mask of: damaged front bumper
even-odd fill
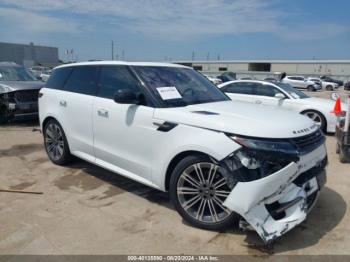
[[[326,176],[324,167],[327,163],[327,157],[325,145],[323,144],[311,152],[300,157],[299,161],[292,162],[280,170],[268,176],[255,180],[247,182],[237,182],[229,195],[223,204],[229,209],[241,215],[259,235],[265,243],[270,243],[278,237],[282,235],[304,221],[321,187],[324,185]]]

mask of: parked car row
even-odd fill
[[[64,165],[73,160],[73,155],[154,188],[169,192],[170,198],[179,214],[189,223],[198,227],[211,230],[221,230],[243,218],[258,233],[265,243],[269,243],[304,221],[317,199],[319,192],[326,182],[327,155],[325,145],[325,138],[318,125],[308,118],[293,111],[304,106],[303,99],[313,101],[286,83],[275,84],[249,80],[223,83],[221,90],[192,68],[175,64],[102,61],[70,64],[57,67],[39,94],[40,123],[48,156],[54,164]],[[245,92],[252,90],[250,97],[261,91],[261,104],[270,98],[277,102],[275,106],[263,106],[253,101],[232,101],[222,90],[230,96],[239,92],[229,92],[231,90]],[[280,109],[284,103],[291,110]]]
[[[272,82],[277,82],[281,81],[281,82],[289,84],[295,88],[301,89],[305,89],[308,91],[316,91],[324,89],[324,90],[331,91],[337,89],[341,86],[343,86],[343,82],[332,78],[327,76],[314,77],[310,77],[306,78],[302,76],[296,76],[292,75],[288,76],[283,76],[281,80],[274,77],[267,77],[262,80]],[[237,80],[235,73],[231,72],[226,72],[216,77],[210,76],[206,76],[210,81],[217,85],[230,81]],[[248,76],[240,77],[239,80],[259,80]],[[344,85],[344,90],[350,90],[350,82]]]
[[[34,66],[28,69],[38,80],[47,81],[52,71],[52,69],[48,67],[40,66]]]

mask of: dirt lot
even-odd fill
[[[41,133],[32,131],[33,125],[0,127],[0,188],[22,189],[45,192],[43,195],[36,195],[9,193],[0,193],[0,254],[256,254],[264,254],[265,250],[260,247],[262,243],[254,232],[241,232],[233,227],[228,232],[211,232],[194,228],[186,224],[172,207],[166,193],[162,193],[82,161],[77,162],[68,167],[55,166],[48,159],[43,149]],[[318,202],[306,221],[296,228],[279,239],[268,252],[274,254],[350,254],[350,215],[346,208],[350,203],[350,164],[340,164],[335,153],[335,137],[327,135],[327,145],[329,157],[328,182],[321,194]],[[329,97],[330,93],[319,92],[313,95]]]

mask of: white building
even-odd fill
[[[276,72],[285,72],[289,75],[317,76],[328,75],[344,80],[350,80],[350,60],[234,60],[230,61],[176,61],[175,63],[191,66],[205,74],[212,75],[218,75],[224,72],[229,71],[237,73],[237,77],[252,76],[258,79],[273,75]]]

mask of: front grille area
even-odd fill
[[[291,143],[295,145],[299,151],[300,153],[305,154],[315,149],[323,143],[324,143],[325,139],[325,138],[322,132],[318,128],[318,130],[311,134],[305,136],[294,138],[291,139]]]
[[[22,90],[14,92],[14,98],[16,102],[34,102],[38,101],[38,97],[39,89],[34,89],[36,90]]]

